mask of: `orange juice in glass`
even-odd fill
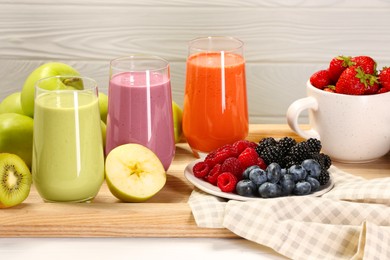
[[[209,152],[226,144],[230,144],[241,139],[245,139],[248,133],[248,115],[246,85],[245,68],[245,61],[243,55],[243,44],[240,40],[230,37],[205,37],[192,40],[189,44],[189,54],[186,65],[186,85],[184,98],[183,117],[183,131],[187,141],[196,157],[203,157]]]

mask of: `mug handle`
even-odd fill
[[[320,139],[318,132],[313,129],[305,130],[301,129],[298,123],[298,120],[301,113],[305,110],[309,109],[316,110],[318,109],[318,105],[317,100],[313,97],[309,96],[295,101],[290,105],[287,111],[287,122],[290,128],[297,133],[297,134],[306,139],[313,138]]]

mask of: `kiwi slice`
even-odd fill
[[[31,173],[29,169],[23,160],[18,156],[14,154],[4,153],[0,153],[0,208],[6,208],[11,207],[17,205],[21,203],[26,199],[29,194],[31,186],[32,181],[32,177]]]

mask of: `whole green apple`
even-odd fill
[[[0,115],[0,153],[9,153],[18,155],[26,164],[31,169],[32,158],[33,128],[33,119],[25,115],[14,113],[5,113]]]
[[[34,111],[34,102],[35,86],[38,80],[49,77],[54,76],[80,76],[80,73],[70,66],[66,64],[58,62],[50,62],[42,65],[33,71],[27,78],[24,84],[21,94],[21,103],[24,114],[28,116],[33,117]],[[77,80],[66,79],[68,80],[61,82],[61,84],[51,84],[49,83],[41,87],[45,89],[51,90],[56,89],[66,89],[70,88],[79,89],[83,89],[82,81]]]
[[[11,113],[24,114],[23,110],[21,106],[20,95],[21,97],[21,92],[16,92],[14,93],[13,93],[4,98],[0,104],[0,114],[5,113]]]
[[[99,105],[101,120],[105,123],[107,122],[108,104],[108,96],[105,94],[101,92],[100,91],[98,95],[99,99]]]
[[[173,113],[174,131],[174,135],[175,143],[176,143],[180,142],[183,133],[182,128],[182,110],[177,103],[173,101],[172,104]]]

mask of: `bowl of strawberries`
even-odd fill
[[[307,96],[292,102],[287,111],[287,121],[291,129],[304,138],[316,138],[322,141],[324,152],[328,154],[333,160],[350,163],[361,163],[371,161],[379,158],[390,152],[390,115],[388,111],[390,106],[390,68],[384,67],[378,71],[376,61],[368,56],[337,56],[332,59],[326,69],[320,70],[312,74],[306,85]],[[307,109],[309,116],[309,129],[303,127],[298,123],[300,115]]]

